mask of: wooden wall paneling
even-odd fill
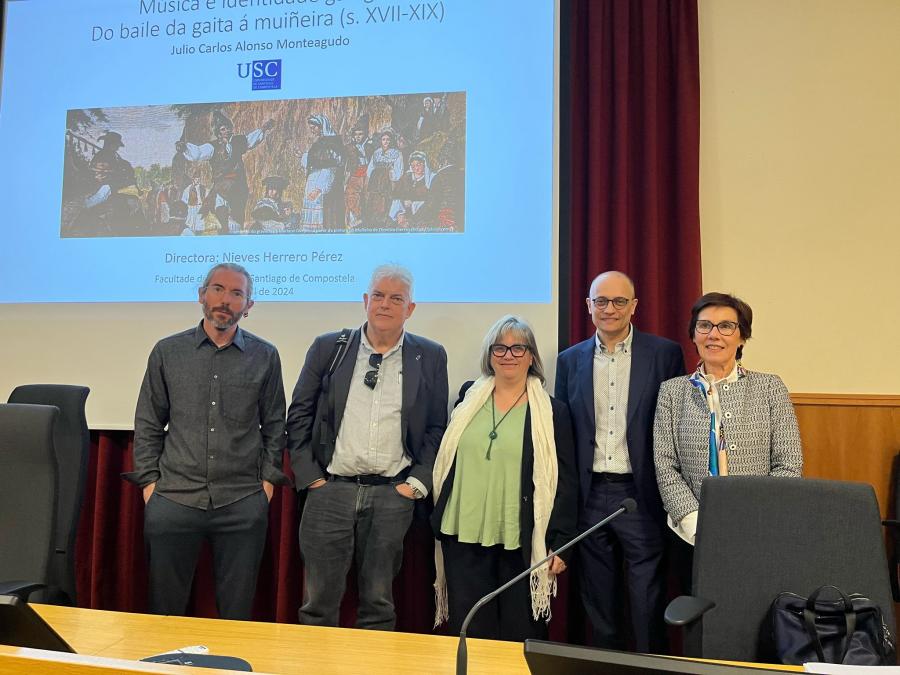
[[[891,480],[894,458],[900,451],[900,396],[813,394],[793,394],[793,398],[804,448],[804,475],[810,477],[867,482],[874,486],[883,517],[895,516],[891,502],[893,498]]]

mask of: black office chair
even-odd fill
[[[54,555],[57,512],[57,463],[54,445],[54,428],[59,412],[55,406],[12,404],[0,404],[0,543],[0,595],[15,595],[23,599],[46,584]]]
[[[703,484],[693,568],[692,596],[682,596],[672,601],[666,610],[667,623],[685,626],[685,655],[737,661],[775,661],[769,642],[765,619],[771,603],[780,592],[789,591],[806,596],[821,585],[832,584],[849,593],[861,593],[879,604],[892,634],[897,635],[877,501],[871,485],[827,480],[732,476],[706,479]]]
[[[894,602],[900,602],[900,453],[894,456],[892,463],[890,487],[890,501],[891,507],[889,513],[893,518],[882,521],[887,529],[888,550],[891,585]]]
[[[9,403],[35,404],[56,406],[60,412],[55,431],[54,438],[58,469],[57,530],[55,540],[55,553],[48,576],[48,589],[41,597],[42,601],[57,604],[76,605],[75,556],[75,541],[85,485],[90,446],[89,432],[85,412],[85,404],[91,389],[84,386],[52,384],[33,384],[18,386],[9,397]]]

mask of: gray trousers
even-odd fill
[[[331,480],[319,488],[309,489],[299,528],[300,549],[305,569],[304,602],[299,611],[300,624],[338,626],[340,604],[345,590],[347,574],[355,556],[358,577],[359,603],[356,624],[358,628],[393,630],[396,622],[392,585],[401,565],[404,538],[412,519],[414,501],[400,494],[393,485],[369,486]]]
[[[221,618],[250,620],[260,565],[264,549],[268,525],[268,500],[261,490],[227,506],[205,510],[184,506],[154,492],[145,507],[144,537],[149,559],[150,613],[167,615],[183,615],[186,609],[202,542],[206,538],[211,544],[215,579],[216,605]]]

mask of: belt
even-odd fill
[[[377,486],[403,482],[408,474],[407,470],[395,476],[386,476],[371,474],[367,474],[351,476],[331,475],[329,479],[335,481],[355,483],[359,485],[370,486]]]
[[[592,475],[592,480],[600,482],[615,483],[634,482],[633,474],[626,474],[602,472],[594,472]]]

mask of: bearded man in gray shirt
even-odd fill
[[[145,502],[144,536],[149,559],[151,613],[180,615],[185,612],[202,540],[210,541],[213,556],[217,605],[221,618],[249,620],[268,526],[268,504],[275,486],[290,483],[281,470],[284,443],[285,400],[279,355],[274,346],[237,326],[253,305],[251,276],[240,264],[221,264],[212,267],[198,293],[204,317],[198,326],[159,341],[151,352],[135,414],[134,471],[123,476],[142,488]]]
[[[288,445],[297,488],[308,492],[299,531],[301,553],[305,567],[305,594],[299,617],[301,624],[336,626],[350,564],[356,557],[359,594],[357,628],[392,630],[396,621],[391,584],[401,565],[403,540],[412,518],[414,501],[427,495],[431,488],[433,461],[447,422],[448,381],[446,352],[440,344],[404,331],[405,322],[414,312],[412,275],[397,264],[377,267],[363,299],[367,320],[359,330],[321,335],[311,345],[294,391],[288,417]]]

